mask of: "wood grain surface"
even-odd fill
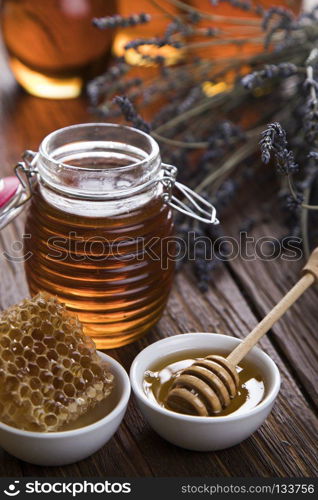
[[[60,468],[37,467],[20,461],[0,450],[0,476],[131,476],[174,476],[307,477],[318,476],[317,439],[318,421],[315,412],[317,406],[318,294],[317,288],[311,288],[274,328],[270,335],[261,341],[261,347],[276,361],[282,376],[282,387],[274,409],[264,425],[251,437],[240,445],[227,450],[211,453],[190,452],[176,447],[163,440],[149,428],[143,419],[132,396],[125,419],[119,430],[109,443],[91,458],[77,464]],[[208,293],[200,294],[191,270],[185,268],[177,275],[169,303],[159,324],[143,339],[136,343],[109,352],[128,369],[133,359],[142,348],[163,337],[186,332],[202,331],[224,333],[244,337],[266,313],[298,279],[301,262],[290,262],[280,259],[263,261],[259,259],[248,261],[237,258],[226,264],[221,264],[212,276]],[[0,176],[8,175],[24,149],[36,149],[44,136],[57,128],[94,119],[87,111],[85,98],[67,101],[52,101],[28,96],[14,84],[4,60],[0,60]],[[250,184],[222,223],[227,234],[237,237],[242,218],[253,216],[258,222],[251,235],[258,237],[275,236],[281,231],[274,212],[264,219],[262,204],[270,201],[275,187],[272,182],[265,183],[267,175],[264,179]],[[19,253],[16,242],[22,239],[24,213],[0,233],[0,309],[17,302],[28,294],[22,262],[7,262],[3,254],[4,250]]]

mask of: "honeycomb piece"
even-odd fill
[[[84,335],[81,324],[78,319],[67,312],[65,306],[54,297],[44,293],[40,293],[31,299],[26,299],[19,304],[8,309],[0,314],[0,421],[24,430],[47,432],[57,431],[65,424],[76,419],[109,395],[113,386],[114,379],[107,366],[98,355],[93,341]]]

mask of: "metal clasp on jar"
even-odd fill
[[[165,202],[174,209],[184,214],[202,222],[212,224],[219,224],[219,220],[216,217],[216,210],[214,206],[197,193],[187,186],[181,183],[176,181],[176,177],[178,171],[176,167],[163,163],[162,165],[164,174],[161,180],[162,183],[166,189],[162,196]],[[177,190],[190,202],[190,206],[185,203],[172,193]]]

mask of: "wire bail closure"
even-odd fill
[[[26,203],[31,198],[33,190],[33,184],[34,176],[38,173],[34,166],[38,153],[34,152],[30,150],[26,150],[22,155],[22,161],[18,162],[14,169],[15,173],[19,180],[22,186],[24,191],[24,195],[23,199],[19,205],[20,206]]]
[[[172,208],[194,219],[205,223],[217,225],[219,221],[216,217],[216,210],[214,206],[197,193],[187,186],[176,181],[177,172],[177,168],[171,165],[166,164],[162,164],[164,171],[164,175],[160,180],[168,192],[163,193],[163,200]],[[197,211],[197,212],[190,206],[183,202],[173,194],[173,189],[177,189],[193,206]]]

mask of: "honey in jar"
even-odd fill
[[[190,366],[196,361],[212,353],[207,351],[205,352],[192,350],[188,352],[176,353],[158,361],[145,372],[143,386],[145,393],[149,399],[170,410],[166,402],[167,395],[172,385],[182,370]],[[231,402],[229,406],[219,413],[214,416],[218,417],[241,413],[251,409],[257,406],[261,402],[265,395],[265,384],[262,375],[257,367],[251,362],[243,359],[237,368],[239,377],[239,387],[237,395]],[[227,357],[227,353],[219,352],[217,354]]]
[[[150,136],[130,128],[113,125],[90,124],[70,127],[53,133],[42,142],[36,164],[39,174],[39,181],[34,189],[25,229],[29,237],[25,238],[26,252],[31,255],[24,264],[31,293],[34,294],[41,290],[54,294],[76,314],[84,325],[85,333],[93,337],[99,348],[111,348],[120,346],[137,339],[157,322],[164,308],[171,286],[174,267],[174,262],[165,258],[167,250],[164,243],[173,235],[173,224],[171,208],[162,201],[162,184],[151,181],[158,176],[161,168],[158,146]]]

